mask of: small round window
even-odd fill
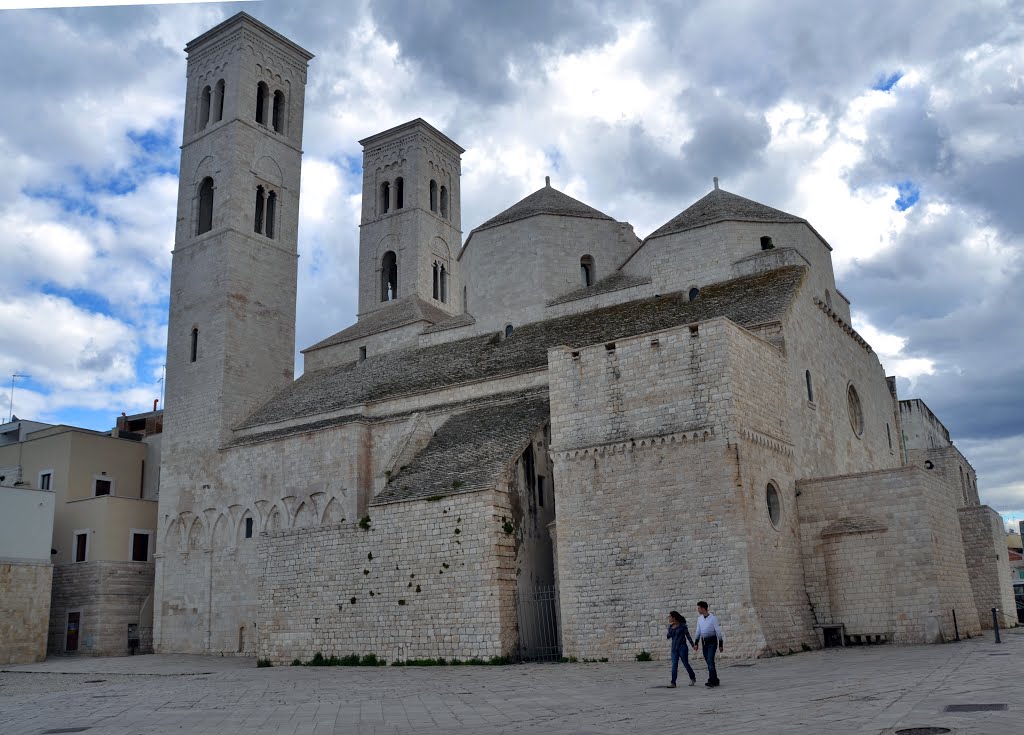
[[[766,503],[770,521],[777,530],[781,516],[781,500],[778,490],[774,484],[770,482],[766,488]]]
[[[858,393],[851,383],[848,387],[848,409],[850,421],[855,434],[859,437],[863,434],[864,426],[864,421],[862,408]]]

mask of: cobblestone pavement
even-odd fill
[[[995,646],[992,637],[936,646],[832,649],[757,661],[724,661],[720,669],[722,688],[687,687],[667,689],[669,663],[528,664],[496,667],[368,668],[255,667],[253,659],[166,655],[97,659],[58,659],[0,670],[0,735],[35,735],[80,727],[89,735],[121,735],[273,733],[298,734],[355,733],[362,735],[421,733],[686,733],[891,733],[910,727],[944,727],[955,733],[1016,733],[1024,713],[1024,700],[1019,683],[1024,665],[1024,631],[1004,632],[1003,643]],[[1005,711],[948,713],[943,710],[949,704],[1008,705]]]

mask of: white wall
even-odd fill
[[[0,559],[22,559],[49,562],[54,515],[55,501],[55,492],[24,488],[0,487]]]

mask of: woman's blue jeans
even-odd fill
[[[678,667],[679,662],[681,659],[685,669],[691,680],[695,680],[696,676],[688,661],[688,651],[685,644],[677,650],[672,650],[672,683],[676,683],[677,679]]]

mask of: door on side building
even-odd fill
[[[73,652],[78,650],[79,633],[80,623],[80,612],[69,612],[67,615],[66,638],[66,643],[65,650],[68,652]]]

